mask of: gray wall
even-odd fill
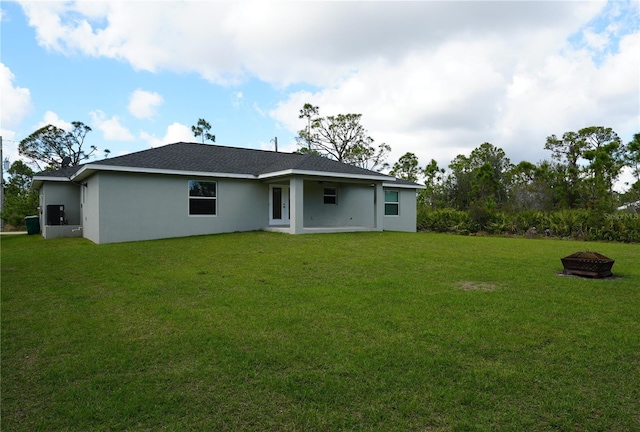
[[[321,227],[373,227],[375,219],[374,196],[374,188],[367,184],[335,183],[312,181],[306,181],[304,187],[304,226],[312,228]],[[324,187],[337,188],[337,204],[324,204]]]
[[[47,204],[65,204],[66,218],[70,225],[82,225],[82,236],[96,243],[107,243],[199,235],[239,231],[261,230],[267,227],[269,222],[269,184],[251,180],[124,173],[98,172],[84,181],[86,187],[66,182],[45,182],[41,189],[41,223],[44,224],[44,210]],[[313,228],[352,227],[375,228],[374,188],[368,184],[319,182],[307,179],[304,183],[304,227]],[[217,181],[217,216],[188,216],[188,180]],[[399,188],[400,206],[400,216],[383,216],[383,230],[416,232],[416,190]],[[338,204],[323,204],[323,187],[336,187],[338,191]]]
[[[65,219],[69,225],[81,225],[81,219],[80,198],[81,186],[68,182],[44,182],[40,190],[40,223],[43,227],[46,223],[46,205],[65,205]]]
[[[384,216],[383,223],[383,229],[389,231],[397,231],[416,232],[417,228],[417,213],[416,202],[417,191],[414,189],[406,189],[400,188],[396,189],[392,188],[385,188],[385,190],[395,190],[399,192],[399,216]]]
[[[268,186],[254,181],[231,179],[219,179],[177,176],[101,172],[92,176],[88,184],[85,202],[85,236],[97,243],[105,243],[200,235],[226,232],[260,230],[268,224]],[[188,216],[188,180],[217,181],[217,216]],[[95,219],[97,226],[92,226]]]
[[[81,194],[82,218],[83,232],[83,236],[96,243],[100,243],[99,228],[100,228],[99,197],[100,175],[94,175],[85,181],[86,187],[83,187]]]

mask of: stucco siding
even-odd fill
[[[267,223],[268,195],[266,186],[261,183],[232,179],[195,178],[178,176],[111,173],[99,173],[93,177],[98,177],[98,188],[99,238],[96,243],[105,243],[144,240],[263,229]],[[188,180],[217,181],[217,214],[213,216],[189,216]]]
[[[82,218],[82,225],[83,237],[84,237],[96,243],[100,243],[100,229],[99,194],[100,190],[99,186],[100,182],[100,175],[96,175],[91,177],[84,182],[83,190],[81,192]]]
[[[399,216],[389,216],[385,215],[383,221],[383,229],[389,231],[393,231],[416,232],[417,228],[416,222],[417,218],[416,198],[417,194],[415,189],[398,189],[388,188],[388,190],[397,190],[399,193]]]
[[[374,188],[367,184],[335,183],[307,181],[304,187],[304,226],[312,228],[321,227],[373,227],[375,222],[374,193]],[[337,188],[337,204],[324,204],[324,188]]]
[[[46,205],[65,205],[65,220],[69,225],[51,230],[43,229],[43,236],[82,236],[96,243],[109,243],[269,229],[270,203],[270,183],[249,179],[201,177],[181,175],[105,171],[95,172],[75,183],[58,181],[44,182],[40,188],[41,224],[46,220]],[[289,187],[290,225],[283,224],[282,229],[292,234],[322,232],[336,232],[366,230],[416,231],[416,189],[384,187],[381,183],[360,182],[298,176],[280,178],[279,184]],[[216,215],[189,215],[189,180],[216,182]],[[398,191],[399,216],[384,216],[384,189]],[[335,203],[325,203],[325,187],[337,190]]]
[[[65,213],[65,222],[69,225],[79,225],[81,220],[80,211],[80,186],[69,182],[50,182],[43,185],[40,191],[40,222],[43,227],[46,223],[47,214],[46,216],[47,205],[64,205]]]

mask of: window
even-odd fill
[[[217,205],[217,182],[189,181],[189,215],[216,215]]]
[[[385,193],[385,216],[399,216],[399,192],[395,191],[387,190]]]
[[[337,204],[337,188],[329,187],[325,187],[324,190],[324,204]]]

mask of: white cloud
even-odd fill
[[[282,2],[155,2],[105,2],[89,7],[86,2],[44,3],[23,2],[23,7],[37,33],[40,44],[49,49],[69,54],[77,53],[126,60],[136,69],[197,72],[213,82],[234,82],[250,74],[277,85],[302,82],[327,86],[380,57],[395,61],[416,50],[433,49],[445,41],[473,34],[501,37],[537,37],[536,45],[542,44],[544,32],[549,35],[547,42],[555,36],[577,31],[576,24],[593,16],[602,9],[603,3],[593,2],[566,3],[478,2]]]
[[[92,119],[92,124],[103,133],[104,140],[109,141],[129,141],[134,139],[134,137],[127,128],[120,124],[120,120],[117,116],[113,116],[107,120],[105,113],[99,110],[97,110],[89,113]]]
[[[240,91],[235,93],[232,99],[232,106],[235,108],[239,107],[242,103],[244,95],[243,96],[243,92]]]
[[[212,81],[225,81],[224,75],[242,73],[238,55],[229,55],[229,49],[232,45],[232,36],[224,30],[220,19],[232,5],[221,3],[193,2],[156,2],[151,5],[145,2],[101,2],[90,10],[90,15],[83,15],[90,7],[86,2],[44,3],[23,2],[22,6],[36,32],[39,43],[48,49],[68,54],[80,54],[126,60],[137,70],[157,71],[161,69],[175,71],[196,71]]]
[[[629,108],[634,109],[639,112],[638,107],[640,91],[640,81],[639,77],[640,69],[640,56],[637,55],[640,51],[640,34],[638,32],[621,38],[619,45],[619,53],[607,56],[602,65],[595,73],[593,84],[594,97],[601,100],[615,99],[615,102],[610,104],[608,108],[613,109]],[[626,102],[634,105],[631,107],[625,107],[621,105]],[[636,97],[629,97],[629,95],[635,95]]]
[[[261,108],[257,102],[254,102],[252,105],[253,109],[262,117],[264,117],[267,115],[265,111]]]
[[[70,131],[73,127],[72,123],[61,119],[59,117],[55,112],[51,111],[46,111],[42,121],[37,125],[37,129],[48,125],[52,125],[62,129],[66,131]]]
[[[319,106],[322,115],[352,112],[362,113],[365,126],[376,141],[388,143],[394,149],[388,161],[394,162],[407,151],[415,152],[423,166],[433,157],[444,167],[458,154],[468,154],[474,148],[487,141],[504,149],[513,161],[528,160],[535,162],[550,156],[543,146],[547,136],[594,125],[612,126],[620,135],[630,137],[633,129],[638,130],[638,85],[640,34],[636,32],[620,39],[618,52],[609,53],[599,65],[591,52],[581,47],[573,50],[566,41],[569,35],[579,30],[594,15],[591,9],[582,18],[573,17],[564,29],[539,28],[526,35],[516,31],[497,39],[491,32],[471,34],[443,41],[436,47],[417,49],[393,61],[378,59],[344,77],[339,82],[312,93],[304,91],[291,94],[270,112],[271,116],[288,129],[295,132],[304,127],[304,121],[298,119],[298,111],[306,101]]]
[[[631,168],[625,167],[618,178],[618,181],[614,185],[614,190],[621,193],[627,191],[631,185],[632,185],[637,181],[635,176],[634,176]]]
[[[151,119],[156,113],[158,107],[162,105],[164,101],[162,97],[159,93],[146,91],[139,89],[137,89],[130,95],[128,109],[131,114],[140,119]]]
[[[15,76],[8,67],[0,62],[0,105],[2,108],[0,111],[0,128],[3,130],[2,135],[6,137],[10,133],[9,131],[18,127],[21,122],[32,109],[31,95],[29,89],[22,87],[14,86],[14,82]]]
[[[152,147],[157,147],[168,144],[178,142],[193,142],[194,138],[190,127],[184,125],[175,121],[167,127],[164,137],[160,138],[146,132],[140,132],[139,138],[147,142]]]
[[[600,51],[606,48],[610,43],[610,39],[608,34],[598,33],[594,32],[592,29],[589,29],[584,31],[584,38],[587,46],[595,50]]]

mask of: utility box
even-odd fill
[[[65,205],[47,205],[46,210],[46,225],[65,225]]]
[[[28,235],[38,234],[40,232],[39,217],[40,216],[28,216],[26,217],[25,218],[25,223],[27,230]]]

